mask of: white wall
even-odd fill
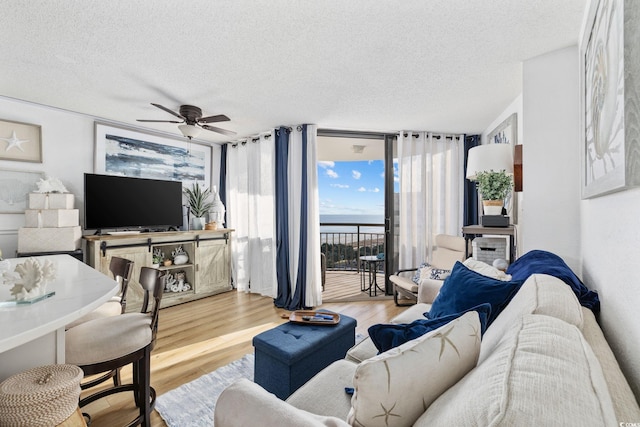
[[[633,388],[637,399],[640,400],[640,322],[638,321],[640,308],[640,275],[639,271],[640,249],[640,189],[633,189],[581,202],[582,230],[582,277],[587,286],[598,291],[601,302],[600,324]]]
[[[582,279],[586,286],[598,292],[601,303],[600,324],[637,398],[640,398],[640,324],[637,319],[640,305],[640,275],[638,267],[640,256],[640,189],[633,189],[590,200],[581,200],[581,153],[582,142],[580,128],[579,51],[577,47],[569,47],[537,57],[525,62],[523,69],[523,110],[524,115],[523,180],[524,189],[523,230],[524,250],[545,249],[560,255]]]
[[[521,233],[523,253],[535,249],[547,250],[561,256],[574,271],[580,270],[580,202],[579,101],[579,78],[578,47],[574,46],[546,54],[526,61],[523,68],[523,138],[526,142],[523,147],[523,191],[522,195],[524,207],[521,221],[524,225]]]
[[[0,97],[0,118],[41,125],[42,134],[43,164],[0,160],[0,170],[40,171],[60,179],[75,196],[76,208],[80,209],[80,216],[82,222],[83,196],[83,173],[94,171],[94,122],[106,120],[7,98]],[[17,229],[24,225],[24,214],[0,214],[0,247],[4,257],[14,257],[17,249]],[[220,149],[219,145],[213,145],[212,156],[212,185],[218,185],[219,177]]]

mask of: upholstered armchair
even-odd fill
[[[389,277],[394,287],[394,301],[398,306],[411,304],[404,304],[399,302],[399,296],[410,301],[412,305],[414,302],[431,303],[438,294],[444,278],[440,279],[425,277],[421,278],[418,285],[412,279],[418,270],[418,266],[414,268],[400,270]],[[464,261],[465,257],[465,239],[462,237],[443,234],[436,235],[436,246],[432,252],[432,257],[428,262],[433,269],[444,270],[451,270],[456,261]]]

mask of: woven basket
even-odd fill
[[[54,426],[61,423],[74,413],[77,407],[81,390],[80,383],[83,377],[83,372],[78,366],[68,365],[51,365],[34,368],[12,376],[0,384],[0,426],[15,427],[25,427]]]

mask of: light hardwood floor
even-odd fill
[[[279,316],[289,312],[275,307],[271,298],[231,291],[226,293],[160,310],[158,339],[151,360],[151,383],[159,395],[223,366],[253,351],[252,338],[259,333],[272,328],[286,321]],[[358,323],[356,332],[366,334],[370,325],[387,321],[405,308],[395,306],[392,299],[364,301],[327,303],[321,307],[356,318]],[[136,410],[131,392],[127,392],[105,398],[84,407],[83,411],[92,414],[92,427],[124,425],[135,417]],[[152,427],[166,425],[156,411],[152,415]],[[130,368],[122,371],[123,382],[129,382],[131,378]]]

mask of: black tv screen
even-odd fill
[[[182,212],[182,183],[177,181],[168,181],[84,173],[84,229],[150,228],[169,227],[180,227],[183,221]]]

